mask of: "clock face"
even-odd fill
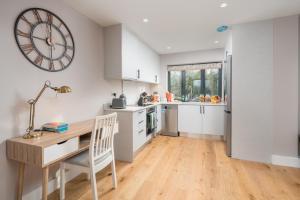
[[[38,8],[31,8],[22,12],[18,17],[16,21],[14,31],[17,44],[24,56],[33,64],[37,67],[44,70],[48,71],[53,72],[61,71],[67,68],[71,63],[74,57],[75,49],[73,38],[71,33],[69,29],[66,25],[58,16],[51,12],[44,9]]]

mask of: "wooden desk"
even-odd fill
[[[41,138],[37,139],[24,139],[21,137],[13,138],[6,141],[7,153],[8,158],[19,162],[18,188],[17,195],[17,199],[20,200],[22,199],[22,193],[23,189],[24,177],[25,164],[38,166],[42,168],[43,172],[42,191],[42,199],[45,200],[47,199],[48,191],[48,180],[49,166],[54,163],[61,161],[67,158],[75,155],[89,148],[89,143],[90,135],[94,126],[94,120],[88,120],[71,124],[68,131],[62,134],[50,132],[44,132],[44,134]],[[114,134],[118,132],[118,124],[116,124]]]

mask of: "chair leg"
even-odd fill
[[[90,173],[87,173],[86,176],[87,176],[87,180],[90,180],[91,178],[91,177]]]
[[[97,190],[96,175],[94,171],[95,170],[91,170],[90,175],[91,179],[91,183],[93,196],[93,200],[98,200]]]
[[[112,172],[112,176],[113,188],[117,188],[117,178],[115,166],[115,160],[114,157],[111,163]]]
[[[65,166],[63,162],[61,162],[60,165],[60,200],[64,200],[65,198]]]

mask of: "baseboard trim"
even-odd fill
[[[300,168],[300,158],[296,157],[283,156],[277,155],[272,155],[272,164],[276,165],[285,166],[291,167]]]
[[[195,134],[183,132],[180,132],[180,136],[194,138],[203,139],[218,140],[223,140],[224,138],[224,136],[222,135],[218,135],[202,134]]]
[[[25,200],[40,199],[42,195],[42,186],[39,186],[39,187],[23,195],[22,199]],[[51,179],[48,183],[48,195],[50,194],[60,187],[59,184],[59,176],[54,177],[56,178]],[[75,170],[71,170],[66,172],[66,182],[68,182],[73,179],[79,175],[81,173]]]

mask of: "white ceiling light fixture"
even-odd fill
[[[224,8],[228,6],[229,5],[225,2],[223,2],[220,4],[220,8]]]
[[[213,42],[216,44],[218,44],[220,42],[216,40],[216,41]]]
[[[144,18],[143,21],[144,23],[148,23],[149,21],[149,19],[148,18]]]
[[[172,48],[169,46],[167,46],[166,49],[169,50]]]

